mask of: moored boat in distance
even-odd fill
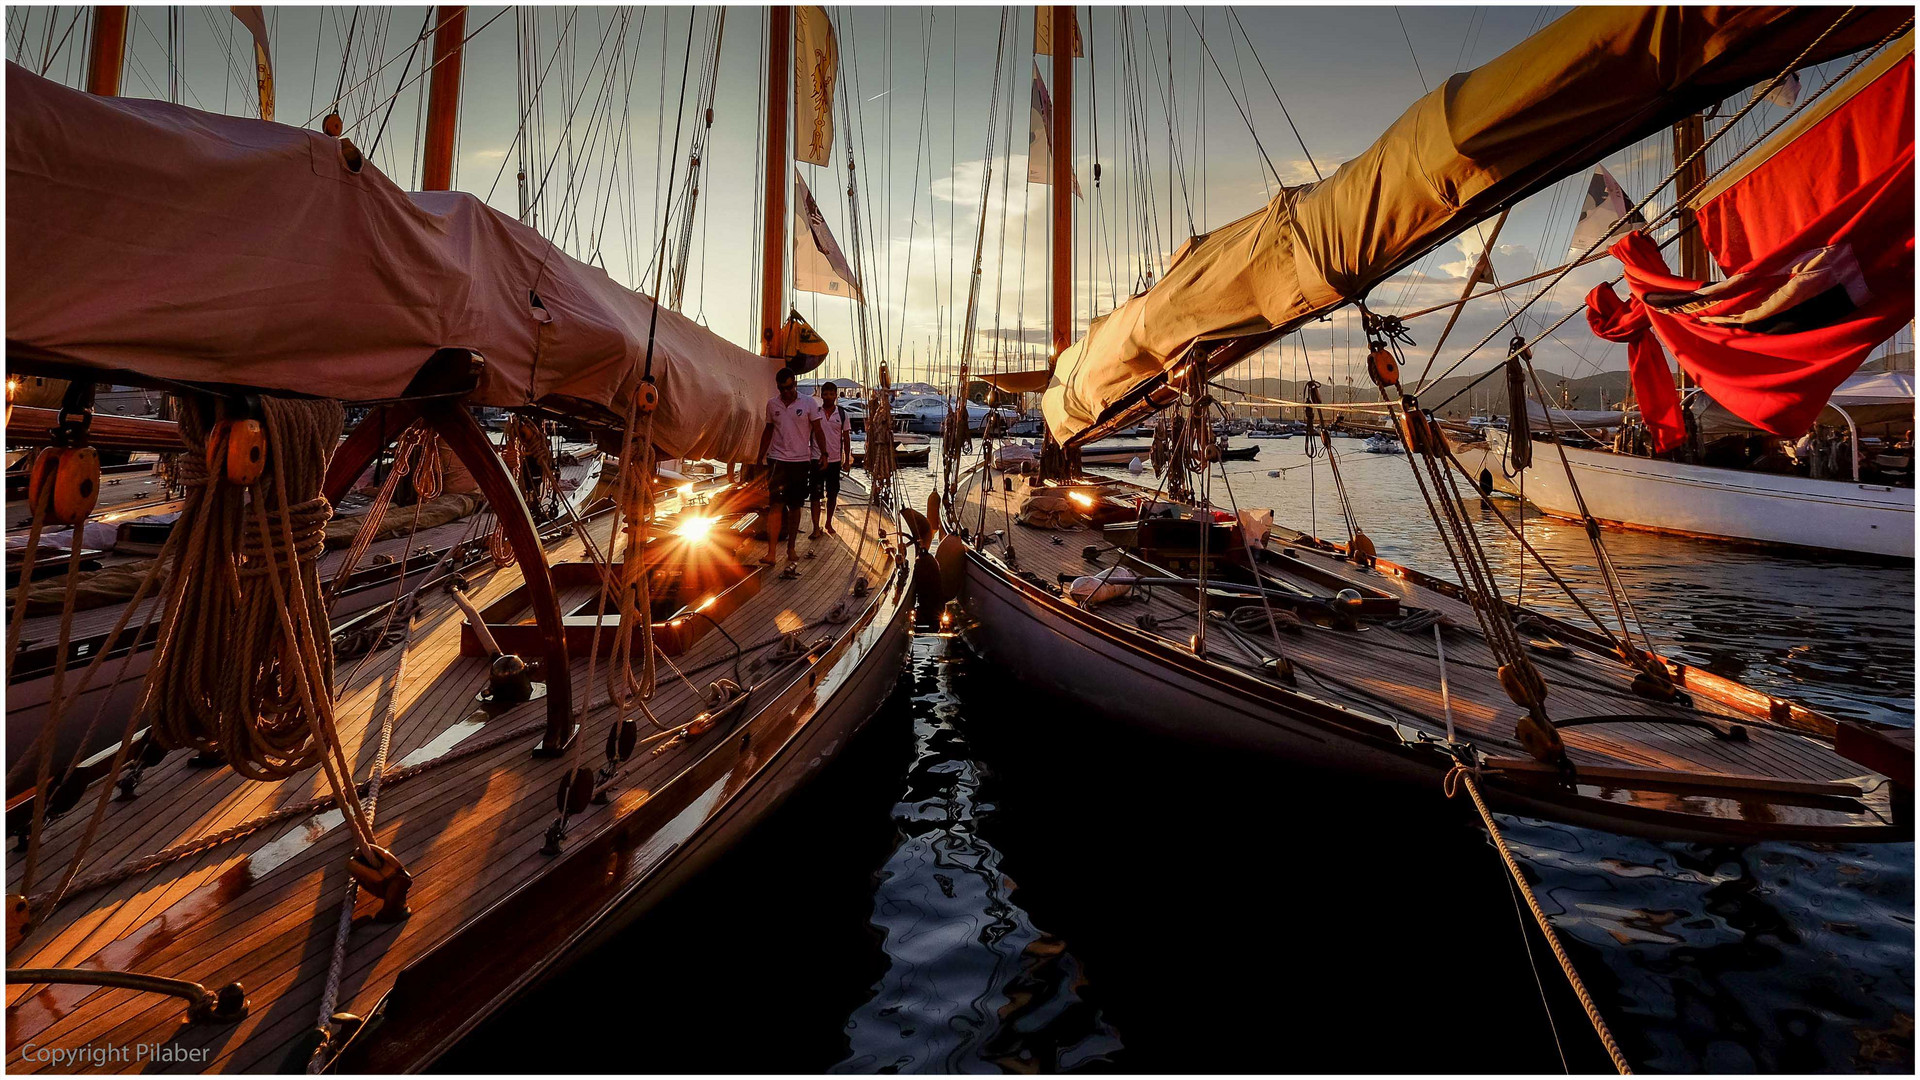
[[[1905,559],[1915,556],[1914,489],[1910,486],[1841,479],[1815,479],[1796,475],[1693,464],[1574,446],[1535,445],[1533,464],[1516,475],[1505,464],[1511,446],[1508,432],[1489,428],[1482,443],[1460,445],[1455,451],[1463,464],[1495,489],[1523,498],[1546,513],[1578,521],[1582,516],[1566,471],[1571,470],[1589,513],[1603,525],[1706,539]]]

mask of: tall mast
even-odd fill
[[[1072,287],[1073,283],[1072,234],[1073,172],[1072,107],[1074,7],[1070,5],[1051,6],[1051,32],[1053,88],[1051,143],[1052,167],[1050,193],[1052,212],[1050,235],[1050,309],[1051,339],[1047,365],[1050,373],[1066,349],[1073,343]],[[1068,455],[1048,431],[1043,438],[1038,472],[1042,481],[1068,479],[1077,468],[1079,454]]]
[[[91,48],[86,75],[88,92],[100,96],[119,96],[127,21],[127,8],[123,6],[95,6],[92,17]]]
[[[789,96],[792,86],[791,53],[793,42],[791,6],[774,6],[769,9],[769,49],[767,75],[767,146],[765,169],[760,332],[763,355],[774,355],[775,338],[784,317],[787,208],[787,193],[792,184],[788,164]]]
[[[1052,202],[1051,245],[1052,251],[1051,310],[1052,346],[1049,367],[1073,342],[1072,290],[1073,286],[1072,230],[1073,150],[1072,127],[1073,103],[1073,5],[1052,6],[1052,69],[1054,81],[1051,196]]]
[[[1680,170],[1676,180],[1676,190],[1681,196],[1693,192],[1706,180],[1705,155],[1701,155],[1682,169],[1682,164],[1701,147],[1704,141],[1704,116],[1700,113],[1691,113],[1674,125],[1672,138],[1675,167]],[[1677,223],[1680,230],[1680,273],[1682,277],[1702,281],[1709,279],[1711,266],[1705,242],[1699,230],[1693,208],[1684,204],[1679,209]],[[1685,389],[1692,383],[1681,367],[1678,377],[1680,388]]]
[[[461,78],[462,48],[467,10],[466,6],[441,6],[436,10],[432,68],[429,91],[421,185],[423,190],[438,191],[451,190],[454,151]]]

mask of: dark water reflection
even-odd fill
[[[851,1053],[833,1071],[858,1072],[1060,1071],[1109,1061],[1121,1042],[1095,1009],[1079,996],[1085,980],[1079,963],[1060,940],[1040,931],[1014,899],[1015,885],[1001,867],[1002,857],[988,837],[994,775],[976,760],[959,725],[961,703],[953,692],[949,649],[961,649],[957,641],[925,636],[914,643],[910,672],[914,755],[893,817],[900,834],[896,848],[875,876],[873,919],[890,967],[847,1025]]]
[[[1358,780],[1131,734],[1069,703],[1029,693],[942,638],[917,639],[899,693],[824,777],[644,925],[500,1015],[442,1064],[467,1071],[1217,1071],[1606,1072],[1610,1066],[1469,808],[1436,792],[1385,790]],[[1630,1060],[1642,1071],[1913,1071],[1913,846],[1768,845],[1734,848],[1654,843],[1509,817],[1502,826]],[[1777,555],[1648,535],[1607,533],[1607,545],[1662,648],[1714,670],[1847,716],[1913,722],[1913,568]],[[1438,574],[1445,562],[1401,458],[1344,454],[1356,514],[1386,556]],[[1343,538],[1324,464],[1308,497],[1307,469],[1266,473],[1305,461],[1290,440],[1229,474],[1240,505],[1275,508],[1277,520]],[[1601,599],[1584,535],[1568,524],[1529,516],[1526,533],[1592,604]],[[1519,579],[1510,539],[1491,542],[1510,590]],[[1524,592],[1547,605],[1551,586],[1529,567]]]

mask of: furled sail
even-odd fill
[[[1801,63],[1819,63],[1878,42],[1912,15],[1908,8],[1590,7],[1576,9],[1486,65],[1454,76],[1407,111],[1374,144],[1323,181],[1281,191],[1266,208],[1184,244],[1157,285],[1094,322],[1088,334],[1059,357],[1043,405],[1050,430],[1062,443],[1094,437],[1133,419],[1196,345],[1203,347],[1207,370],[1220,371],[1275,337],[1352,300],[1499,207],[1593,163],[1685,115],[1776,75],[1810,47]]]
[[[650,362],[662,399],[653,424],[654,442],[669,456],[748,460],[756,453],[777,363],[736,346],[564,253],[537,232],[462,192],[405,193],[369,163],[354,167],[342,141],[294,127],[208,113],[161,101],[93,97],[7,65],[7,347],[9,360],[205,384],[225,384],[359,401],[399,397],[437,349],[469,349],[486,359],[470,403],[507,407],[536,406],[589,419],[621,422]]]

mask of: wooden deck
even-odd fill
[[[179,1000],[119,989],[8,984],[7,1033],[11,1068],[35,1072],[51,1066],[20,1054],[21,1048],[162,1044],[206,1050],[204,1059],[169,1067],[220,1071],[301,1069],[327,976],[351,847],[337,811],[306,814],[96,892],[73,896],[9,955],[9,967],[106,968],[185,978],[213,987],[239,980],[251,998],[252,1013],[237,1025],[184,1024]],[[486,662],[459,654],[460,615],[448,596],[435,589],[425,599],[410,646],[378,652],[339,694],[339,726],[360,779],[369,775],[383,714],[393,713],[391,768],[445,761],[388,785],[378,801],[377,833],[413,874],[410,917],[399,923],[372,922],[363,896],[342,975],[337,1009],[367,1015],[408,965],[557,864],[541,851],[559,780],[573,766],[599,767],[614,710],[605,704],[605,660],[596,665],[596,686],[585,685],[586,659],[574,660],[575,700],[592,702],[569,756],[535,758],[544,702],[536,700],[491,717],[476,711],[475,695],[485,686]],[[610,785],[611,802],[573,819],[566,846],[584,845],[666,791],[699,758],[755,721],[755,711],[812,668],[774,656],[767,646],[796,628],[806,638],[843,639],[888,588],[896,561],[880,539],[893,526],[850,485],[837,519],[840,536],[802,542],[805,575],[795,582],[772,578],[723,623],[744,650],[742,681],[765,684],[730,723],[657,754],[642,746]],[[81,873],[110,868],[326,793],[325,780],[310,772],[275,784],[247,783],[225,769],[198,769],[177,752],[147,774],[133,802],[112,801]],[[734,673],[733,647],[722,634],[709,634],[676,662],[685,679],[663,663],[652,708],[664,724],[682,724],[703,709],[709,682]],[[91,790],[79,808],[49,823],[34,892],[46,891],[71,856],[95,803]],[[858,573],[872,584],[871,600],[853,601],[853,624],[823,622]],[[517,570],[492,572],[472,593],[481,606],[521,583]],[[23,844],[8,857],[8,892],[22,892]],[[459,759],[443,755],[512,732],[494,748]],[[578,538],[555,548],[554,560],[582,557]],[[129,1070],[151,1067],[144,1061],[108,1066]]]
[[[1385,618],[1365,618],[1354,631],[1305,620],[1292,632],[1244,631],[1217,615],[1207,620],[1205,660],[1290,694],[1303,694],[1397,725],[1400,735],[1444,741],[1448,705],[1456,732],[1488,758],[1511,760],[1517,777],[1532,763],[1514,732],[1520,711],[1496,681],[1497,662],[1468,603],[1387,562],[1372,571],[1352,566],[1340,554],[1270,538],[1259,560],[1269,587],[1291,588],[1326,599],[1344,585],[1397,598],[1401,613],[1427,608],[1443,616],[1447,702],[1441,700],[1441,666],[1431,625],[1412,632],[1392,629]],[[1538,627],[1521,635],[1568,645],[1565,657],[1529,650],[1549,688],[1546,711],[1555,720],[1577,771],[1633,778],[1632,770],[1660,770],[1697,776],[1742,778],[1798,804],[1764,811],[1807,824],[1859,822],[1861,814],[1826,807],[1843,791],[1826,787],[1834,782],[1881,814],[1888,813],[1888,784],[1863,765],[1838,755],[1830,742],[1771,722],[1766,710],[1695,690],[1690,705],[1657,701],[1632,692],[1634,670],[1611,654]],[[983,555],[1044,586],[1108,570],[1119,559],[1094,528],[1048,530],[1016,522],[1018,496],[1004,493],[997,478],[986,498]],[[1128,598],[1075,609],[1080,613],[1153,640],[1197,663],[1190,650],[1199,622],[1197,595],[1190,588],[1137,587]],[[1727,794],[1628,792],[1582,783],[1583,794],[1714,814],[1716,803],[1755,802],[1751,789]],[[982,521],[982,488],[969,483],[958,520],[975,531]],[[1295,686],[1284,688],[1263,664],[1276,654],[1287,658],[1296,673]],[[1102,479],[1118,497],[1152,492]],[[1103,548],[1092,561],[1082,554],[1090,544]]]

